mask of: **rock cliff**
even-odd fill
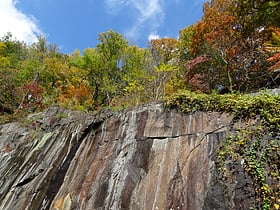
[[[236,166],[239,175],[232,181],[230,187],[218,178],[215,162],[216,150],[217,146],[233,128],[235,125],[230,115],[214,112],[208,113],[198,112],[187,114],[174,110],[165,110],[160,104],[137,107],[129,110],[117,112],[102,112],[98,114],[90,114],[53,107],[44,112],[31,115],[19,122],[0,125],[0,209],[4,210],[27,209],[34,210],[45,209],[62,210],[81,209],[85,210],[100,209],[144,209],[148,210],[169,209],[207,210],[246,209],[254,202],[254,195],[251,181],[240,167]]]

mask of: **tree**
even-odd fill
[[[189,60],[192,58],[192,54],[191,50],[194,34],[194,27],[192,24],[191,26],[183,28],[179,33],[179,38],[178,42],[180,54],[180,62],[182,62],[184,64]]]
[[[204,14],[201,21],[194,25],[193,29],[194,31],[191,48],[191,53],[196,57],[207,57],[211,58],[211,62],[209,62],[207,66],[203,65],[193,66],[196,68],[188,68],[187,82],[191,81],[194,75],[200,75],[200,79],[205,80],[205,81],[211,89],[215,89],[217,85],[228,86],[232,90],[231,77],[231,71],[228,66],[229,62],[228,63],[227,55],[229,51],[233,51],[235,43],[238,38],[233,27],[235,18],[234,13],[231,7],[231,1],[227,0],[213,0],[205,3],[203,8]],[[216,84],[218,80],[220,84]]]
[[[251,33],[251,32],[264,27],[269,27],[274,26],[279,27],[280,25],[280,2],[277,0],[238,0],[236,4],[237,5],[237,9],[236,10],[238,15],[237,15],[240,19],[240,23],[244,29],[242,30],[247,33]]]
[[[6,110],[10,110],[11,113],[17,107],[20,102],[21,97],[20,92],[18,89],[20,86],[17,76],[19,75],[20,63],[25,57],[26,45],[23,43],[13,38],[11,33],[9,33],[0,39],[0,87],[1,91],[0,98],[0,105],[1,109],[5,108]]]
[[[271,83],[270,81],[271,86],[279,86],[280,78],[280,36],[280,28],[273,28],[271,36],[271,40],[270,40],[264,44],[265,48],[265,49],[270,55],[271,56],[267,59],[271,64],[272,65],[268,68],[271,72]]]
[[[110,104],[110,103],[114,96],[118,95],[120,90],[122,89],[121,74],[123,74],[123,58],[125,50],[128,46],[128,41],[120,34],[111,30],[107,31],[109,32],[104,32],[99,34],[98,40],[100,41],[96,48],[97,55],[96,59],[98,59],[99,65],[97,70],[96,68],[92,74],[92,80],[95,80],[93,75],[102,75],[101,79],[102,83],[100,90],[104,98],[102,100],[104,104]]]
[[[95,48],[88,48],[84,50],[83,55],[76,51],[70,58],[70,65],[81,69],[86,72],[88,81],[92,92],[92,98],[96,106],[103,105],[108,105],[112,102],[113,98],[119,95],[123,89],[125,84],[122,80],[122,76],[127,68],[124,68],[124,58],[125,52],[128,46],[129,46],[127,40],[120,34],[111,30],[99,34],[98,40],[100,41]]]
[[[180,49],[178,40],[173,38],[161,38],[159,39],[154,39],[149,42],[150,60],[150,74],[153,79],[150,86],[152,91],[152,100],[155,101],[159,100],[167,94],[173,93],[182,85],[183,77],[180,64]]]
[[[149,55],[149,53],[147,49],[136,47],[138,46],[128,46],[124,52],[122,69],[121,80],[123,88],[121,91],[121,96],[117,97],[113,100],[112,104],[117,105],[137,105],[141,103],[147,102],[150,94],[149,83],[151,79],[151,75],[149,73],[147,62]]]
[[[227,88],[231,91],[237,90],[242,91],[247,91],[261,87],[263,85],[257,81],[265,80],[267,76],[266,67],[266,54],[261,49],[263,42],[261,30],[256,30],[250,34],[244,33],[245,29],[240,20],[243,18],[238,17],[237,9],[238,1],[224,0],[212,0],[204,4],[204,14],[202,20],[197,23],[194,27],[194,36],[191,50],[195,56],[207,56],[211,58],[211,61],[207,67],[197,68],[193,69],[193,75],[198,71],[202,76],[202,78],[206,78],[205,82],[208,82],[211,89],[222,86]],[[217,78],[212,80],[209,81],[209,78]],[[244,22],[246,19],[244,16]]]
[[[173,62],[175,62],[175,59],[177,59],[179,54],[179,49],[178,42],[176,39],[172,38],[161,38],[159,39],[152,39],[149,43],[149,49],[151,53],[152,57],[152,58],[154,61],[155,65],[159,65],[163,63],[165,64]]]

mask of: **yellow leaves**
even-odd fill
[[[10,59],[4,55],[3,56],[3,52],[5,51],[5,45],[6,47],[5,43],[1,42],[0,43],[0,67],[4,67],[10,65]]]
[[[144,89],[142,85],[139,84],[136,80],[132,80],[132,82],[131,80],[125,88],[125,91],[128,93],[138,92],[143,90]]]
[[[9,65],[10,64],[10,60],[6,57],[4,57],[0,55],[0,67],[4,67]]]
[[[2,54],[4,50],[5,46],[5,43],[1,42],[0,43],[0,54]]]
[[[279,47],[280,45],[280,29],[276,29],[276,31],[275,29],[273,33],[272,31],[272,37],[276,45],[277,44]]]
[[[263,184],[263,186],[261,188],[262,192],[266,193],[264,194],[269,194],[270,193],[270,189],[268,185],[269,184]]]
[[[159,65],[161,66],[155,67],[155,72],[158,73],[162,73],[166,72],[166,73],[174,71],[178,70],[177,69],[176,67],[171,65],[162,63],[162,64]]]
[[[269,52],[280,52],[280,28],[275,28],[275,27],[273,28],[268,28],[267,31],[272,34],[271,35],[270,40],[268,42],[264,43],[265,50]]]

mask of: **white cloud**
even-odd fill
[[[148,39],[150,41],[154,39],[158,39],[161,37],[155,32],[153,32],[149,34]]]
[[[105,0],[107,8],[110,13],[117,14],[126,10],[132,11],[134,20],[133,26],[126,30],[125,34],[127,38],[134,41],[142,34],[143,36],[143,31],[148,34],[155,31],[163,24],[164,20],[165,13],[163,8],[164,0],[124,0],[118,1],[120,0]]]
[[[28,16],[17,9],[16,6],[17,1],[15,0],[0,0],[0,36],[3,37],[3,35],[7,34],[7,32],[11,32],[13,36],[14,37],[29,44],[33,43],[37,40],[37,36],[35,35],[42,34],[43,34],[39,28],[34,17],[30,16]]]
[[[136,1],[132,1],[133,6],[136,8],[140,15],[139,17],[139,21],[145,21],[149,19],[156,19],[154,18],[161,20],[164,16],[164,11],[163,13],[161,2],[160,4],[159,0],[140,0]]]
[[[121,10],[126,6],[128,5],[129,1],[125,0],[105,0],[105,3],[107,8],[107,12],[111,13],[112,14],[118,14],[120,11]]]

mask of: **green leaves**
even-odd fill
[[[271,209],[279,204],[280,195],[279,192],[279,181],[280,177],[279,170],[279,166],[280,143],[279,139],[280,121],[280,95],[274,95],[266,91],[256,94],[250,95],[230,94],[220,95],[215,93],[207,94],[196,93],[184,90],[168,98],[166,105],[170,108],[178,108],[185,112],[206,111],[216,111],[229,113],[242,122],[242,126],[237,130],[232,132],[219,146],[216,161],[216,165],[219,170],[220,175],[225,182],[234,178],[236,171],[232,166],[239,165],[250,176],[253,181],[257,200],[256,208],[265,209]]]
[[[272,129],[280,129],[280,95],[273,95],[266,92],[261,92],[260,94],[252,95],[228,94],[222,95],[214,93],[210,94],[206,94],[196,93],[184,90],[184,91],[179,92],[168,98],[167,102],[167,106],[172,107],[177,107],[181,109],[186,112],[203,111],[214,111],[225,112],[230,113],[243,119],[253,118],[257,116],[260,116],[263,123],[270,127]]]

